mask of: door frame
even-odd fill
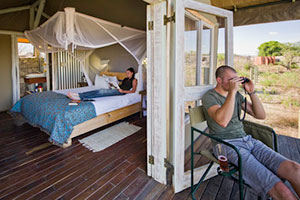
[[[164,22],[164,16],[166,15],[167,7],[167,1],[156,1],[147,6],[147,174],[159,182],[165,184],[167,183],[165,162],[167,158],[167,154],[168,120],[168,108],[167,110],[168,102],[168,91],[167,48],[167,28]]]
[[[189,87],[184,87],[184,78],[182,78],[184,71],[184,28],[185,8],[187,8],[225,18],[225,64],[233,66],[233,13],[229,11],[192,0],[173,0],[173,5],[176,17],[172,32],[173,36],[173,40],[171,44],[171,48],[174,52],[171,58],[171,66],[175,66],[171,70],[171,75],[173,75],[173,88],[171,88],[172,99],[171,116],[172,144],[173,144],[172,155],[172,161],[174,168],[173,184],[175,193],[182,191],[190,186],[191,171],[184,171],[184,156],[185,149],[184,145],[185,137],[185,122],[184,124],[185,112],[184,107],[185,101],[195,101],[200,100],[206,91],[214,87],[213,82],[213,73],[214,69],[210,69],[210,85]],[[194,177],[195,183],[198,182],[208,165],[204,165],[194,170]],[[216,175],[216,169],[217,165],[214,165],[213,168],[208,175],[206,179],[210,178]],[[216,66],[216,63],[212,64]]]

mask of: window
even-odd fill
[[[34,46],[30,43],[29,42],[27,39],[23,38],[18,38],[18,53],[19,57],[35,57],[35,50]]]

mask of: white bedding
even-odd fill
[[[127,94],[118,96],[111,96],[98,98],[94,98],[95,101],[91,101],[95,107],[96,113],[97,116],[114,110],[131,105],[135,103],[140,102],[141,98],[139,94],[137,93],[129,93],[131,94]],[[76,88],[72,89],[60,90],[53,91],[55,92],[67,95],[68,91],[78,93],[90,91],[94,90],[99,89],[98,87],[94,86],[89,86],[87,87]]]

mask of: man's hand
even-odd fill
[[[240,83],[241,84],[243,80],[241,77],[237,77],[232,79],[229,81],[229,92],[237,93],[236,92],[238,91]]]
[[[249,79],[249,82],[245,82],[247,83],[243,84],[243,87],[247,93],[253,93],[255,89],[255,86],[253,82]]]
[[[243,86],[243,87],[248,94],[250,94],[251,102],[247,101],[247,104],[243,103],[242,106],[242,107],[244,111],[246,106],[247,108],[247,113],[258,119],[265,119],[266,115],[262,104],[257,95],[255,95],[254,90],[255,90],[255,86],[253,82],[249,79],[249,82],[244,83]]]
[[[123,93],[125,92],[121,89],[119,89],[120,94],[121,93]]]

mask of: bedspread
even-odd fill
[[[29,123],[34,126],[37,126],[50,135],[49,141],[57,145],[62,146],[64,142],[66,142],[73,130],[74,126],[90,119],[96,117],[95,106],[90,102],[82,102],[75,106],[67,105],[71,100],[64,95],[50,91],[46,92],[36,93],[26,96],[19,100],[10,111],[15,112],[20,112],[26,120]]]

